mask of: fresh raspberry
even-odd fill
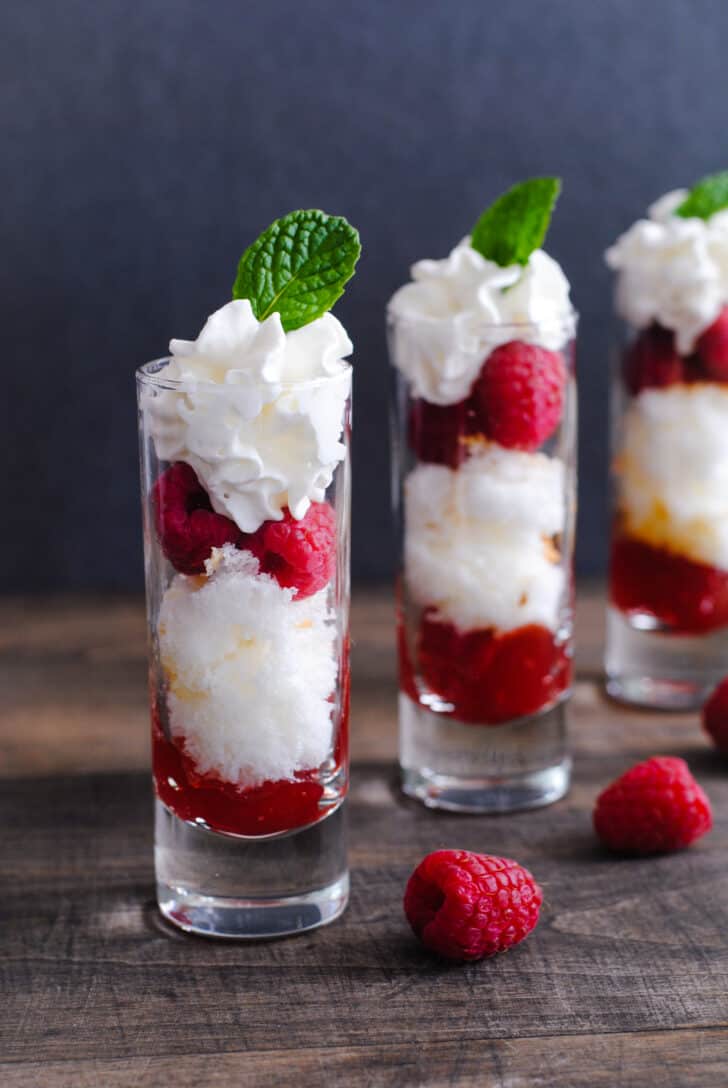
[[[703,727],[712,740],[715,746],[721,753],[728,754],[728,676],[715,689],[703,707],[702,715]]]
[[[179,572],[190,575],[202,573],[213,548],[222,546],[227,543],[240,544],[241,533],[233,521],[213,511],[209,498],[190,465],[178,461],[168,468],[157,480],[152,488],[151,497],[157,535],[165,556]]]
[[[504,951],[523,940],[537,924],[543,896],[541,889],[527,870],[510,859],[458,850],[440,850],[426,856],[410,876],[404,896],[404,912],[415,934],[428,949],[448,959],[472,961]]]
[[[627,350],[624,358],[623,371],[624,382],[631,395],[636,395],[646,388],[662,388],[685,381],[687,376],[685,362],[676,351],[673,334],[669,330],[653,325],[639,334]]]
[[[473,391],[473,400],[477,407],[484,433],[502,446],[530,451],[536,449],[552,435],[561,420],[567,375],[562,355],[537,346],[517,341],[512,341],[498,347],[487,357]]]
[[[467,456],[466,438],[478,431],[477,418],[470,399],[450,405],[437,405],[420,398],[412,403],[409,419],[409,445],[419,460],[426,463],[441,464],[456,469]]]
[[[607,847],[616,852],[643,855],[667,852],[686,847],[712,828],[712,814],[709,800],[690,772],[685,760],[675,757],[657,756],[635,765],[604,790],[598,797],[593,816],[596,833]]]
[[[418,643],[418,658],[423,677],[430,690],[453,706],[452,716],[461,721],[493,725],[533,713],[554,702],[570,683],[571,663],[564,646],[557,642],[552,632],[540,625],[530,624],[502,633],[487,629],[460,632],[451,623],[434,621],[426,611],[421,622]]]
[[[704,373],[708,378],[720,382],[728,382],[728,306],[723,308],[718,318],[700,337],[697,342],[696,349],[698,360]]]
[[[336,564],[336,516],[330,503],[312,503],[303,518],[296,521],[286,507],[282,521],[266,521],[256,533],[246,538],[242,546],[252,551],[259,560],[261,572],[272,575],[283,588],[296,588],[296,598],[301,599],[309,596],[324,588],[333,576]]]

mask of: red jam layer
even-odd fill
[[[318,806],[324,790],[315,779],[317,773],[313,771],[298,775],[296,781],[270,781],[249,789],[240,789],[212,775],[200,775],[195,771],[193,762],[176,744],[166,738],[156,723],[153,727],[153,771],[157,796],[180,819],[191,822],[202,821],[213,830],[247,836],[267,835],[316,822],[323,815]]]
[[[540,625],[527,625],[505,633],[490,629],[460,632],[452,624],[432,621],[425,612],[420,625],[416,648],[417,664],[426,691],[453,706],[448,715],[464,722],[482,725],[495,725],[536,712],[552,704],[568,689],[571,679],[571,659],[565,646],[557,642],[553,633]],[[403,629],[400,629],[400,688],[411,698],[421,703]]]
[[[658,548],[617,532],[612,541],[610,572],[610,600],[616,608],[627,614],[641,613],[653,616],[674,634],[702,634],[728,625],[728,572],[696,562],[662,548]]]
[[[180,746],[165,735],[157,714],[152,710],[152,764],[157,797],[179,818],[188,822],[203,821],[211,830],[246,836],[263,836],[313,824],[323,818],[331,809],[320,805],[324,792],[316,769],[296,773],[294,780],[267,781],[256,787],[243,789],[222,780],[213,774],[198,774],[193,761]],[[334,758],[337,766],[343,766],[348,761],[348,731],[350,676],[347,644],[345,651],[346,664],[342,678],[342,715]]]

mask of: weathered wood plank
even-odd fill
[[[184,937],[161,922],[153,903],[143,611],[139,601],[0,601],[0,828],[0,1083],[5,1088],[80,1088],[238,1083],[264,1088],[304,1076],[350,1085],[579,1086],[651,1086],[657,1070],[665,1088],[724,1083],[728,1051],[728,875],[723,872],[728,838],[728,777],[725,764],[709,750],[696,715],[665,716],[618,708],[604,699],[598,688],[604,606],[593,592],[580,596],[578,678],[571,716],[576,765],[574,789],[566,800],[546,811],[491,820],[430,813],[398,794],[393,763],[396,750],[396,690],[391,598],[388,593],[354,598],[354,765],[351,804],[352,903],[345,917],[331,928],[284,942],[234,945]],[[409,935],[400,907],[406,875],[424,853],[442,845],[512,854],[531,867],[547,893],[541,924],[529,940],[508,955],[480,965],[451,968],[429,958]],[[716,830],[693,849],[669,858],[635,861],[612,860],[596,848],[590,826],[590,809],[598,789],[630,762],[658,750],[686,755],[715,804]]]
[[[113,1059],[307,1048],[325,1038],[340,1047],[397,1046],[405,1040],[411,1049],[458,1039],[466,1050],[472,1041],[724,1026],[728,1020],[728,875],[723,864],[728,841],[728,782],[717,762],[705,760],[700,776],[718,804],[716,831],[693,849],[669,858],[615,862],[596,849],[589,827],[589,809],[598,785],[613,773],[622,755],[582,757],[571,798],[541,813],[491,820],[430,813],[398,796],[381,765],[361,765],[355,772],[351,811],[353,889],[351,906],[343,920],[328,929],[285,942],[233,945],[177,936],[160,923],[153,906],[149,786],[143,775],[5,781],[0,800],[0,826],[4,826],[4,891],[0,907],[0,963],[4,992],[0,1053],[7,1062]],[[507,853],[531,866],[547,892],[542,924],[528,941],[508,955],[478,966],[446,967],[430,959],[409,935],[400,909],[407,873],[424,852],[445,845]]]
[[[662,1088],[687,1088],[691,1085],[722,1085],[725,1078],[728,1030],[706,1030],[529,1039],[428,1043],[414,1048],[405,1041],[384,1046],[370,1043],[359,1047],[328,1046],[318,1037],[294,1055],[288,1050],[246,1051],[201,1056],[181,1053],[174,1057],[15,1064],[0,1064],[0,1083],[7,1088],[136,1088],[140,1085],[172,1085],[176,1088],[227,1088],[232,1085],[278,1088],[295,1080],[336,1085],[368,1085],[377,1088],[453,1088],[585,1088],[630,1088],[657,1083]]]

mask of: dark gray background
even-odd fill
[[[387,386],[382,307],[415,258],[444,256],[500,190],[532,173],[560,173],[565,187],[547,245],[569,273],[580,314],[581,486],[579,566],[585,573],[601,569],[606,552],[606,409],[611,285],[602,261],[602,249],[660,193],[728,164],[726,85],[728,5],[724,0],[359,0],[269,0],[262,4],[236,0],[6,0],[0,18],[3,147],[0,182],[3,367],[3,530],[0,534],[0,589],[141,588],[141,567],[133,376],[136,364],[163,353],[170,336],[195,337],[206,315],[227,300],[240,252],[272,218],[296,206],[316,206],[348,216],[363,234],[364,254],[358,274],[337,309],[356,345],[354,574],[363,581],[389,576],[393,563],[388,511]]]

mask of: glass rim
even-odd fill
[[[580,319],[579,310],[573,307],[566,313],[539,321],[505,322],[490,321],[485,319],[473,322],[473,328],[478,331],[487,332],[491,330],[507,331],[538,330],[547,327],[551,329],[556,327],[575,335]],[[416,325],[436,325],[452,321],[460,315],[456,313],[443,316],[436,316],[425,314],[404,314],[388,307],[387,312],[387,325],[403,324]]]
[[[197,392],[202,387],[207,392],[222,392],[239,389],[241,385],[230,382],[214,382],[203,379],[183,379],[164,377],[163,372],[172,360],[173,356],[167,355],[149,361],[136,368],[135,375],[137,384],[142,387],[169,390],[182,392],[194,388]],[[333,383],[346,376],[351,377],[354,368],[351,360],[341,359],[341,368],[338,372],[310,378],[271,382],[252,380],[252,384],[260,386],[274,386],[282,391],[290,391],[315,388]]]

